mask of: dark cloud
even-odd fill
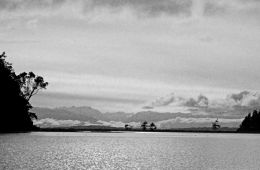
[[[184,104],[184,106],[191,107],[195,107],[197,105],[197,101],[195,99],[191,98],[187,100]]]
[[[136,11],[145,15],[156,16],[164,13],[167,14],[175,14],[173,15],[180,14],[190,14],[190,9],[192,5],[192,1],[190,0],[159,0],[161,1],[155,0],[92,0],[91,3],[94,8],[102,7],[108,7],[114,9],[120,9],[126,7],[130,8]]]
[[[26,9],[36,9],[53,8],[57,8],[59,7],[67,1],[65,0],[19,0],[21,1],[13,0],[0,0],[0,10],[6,10],[10,11]]]
[[[145,109],[153,109],[155,107],[159,107],[168,106],[172,104],[181,106],[190,107],[207,107],[209,103],[209,101],[207,97],[203,95],[199,95],[197,99],[192,98],[188,98],[188,99],[181,97],[177,96],[176,97],[174,93],[171,93],[170,95],[163,97],[161,97],[152,102],[150,103],[152,104],[142,107]]]
[[[73,12],[77,11],[78,13],[82,14],[86,14],[94,11],[98,9],[105,9],[111,12],[119,12],[124,9],[130,9],[135,15],[143,17],[154,17],[166,14],[172,16],[191,16],[195,13],[199,13],[203,15],[209,16],[214,15],[222,15],[230,12],[239,14],[241,12],[239,11],[252,13],[259,14],[259,2],[255,0],[246,1],[238,0],[234,1],[214,0],[216,1],[208,0],[204,1],[190,0],[76,0],[72,1],[68,0],[6,0],[0,0],[0,11],[7,11],[11,12],[16,11],[25,11],[25,12],[45,10],[46,9],[50,11],[43,11],[48,13],[52,10],[56,11],[58,9],[66,6],[65,10],[73,7]]]
[[[103,102],[120,103],[126,103],[135,104],[139,104],[145,102],[142,100],[137,99],[121,98],[105,97],[91,96],[87,95],[73,94],[69,94],[54,92],[46,92],[44,93],[38,94],[37,98],[38,97],[43,100],[59,100],[63,101],[70,100],[79,100],[88,102],[89,101]]]
[[[253,110],[256,109],[260,109],[260,94],[247,91],[242,91],[242,92],[230,94],[225,99],[217,101],[211,101],[209,104],[208,108],[204,109],[205,112],[211,114],[215,114],[221,116],[226,116],[239,118],[243,117]],[[201,109],[197,110],[201,112]]]
[[[19,1],[13,0],[0,0],[0,10],[5,10],[10,11],[26,9],[55,9],[62,6],[66,3],[71,3],[71,5],[79,3],[82,8],[86,12],[92,11],[93,9],[102,8],[108,8],[112,10],[120,10],[123,8],[129,8],[143,15],[149,15],[154,16],[159,15],[164,13],[167,14],[190,14],[190,8],[192,4],[192,0],[159,0],[161,1],[155,0],[85,0],[87,1],[81,0],[76,0],[73,2],[66,0],[23,0]]]
[[[203,95],[199,95],[197,99],[191,98],[184,102],[183,105],[189,107],[207,107],[209,103],[209,101],[207,97]]]
[[[251,14],[249,13],[256,14],[256,16],[259,16],[260,2],[259,0],[238,0],[234,1],[218,0],[214,1],[206,0],[205,3],[204,13],[206,16],[215,15],[221,15],[229,13],[234,13],[238,14],[245,13]]]
[[[226,13],[228,8],[227,4],[215,3],[217,2],[212,1],[208,1],[205,3],[204,14],[208,16],[218,14],[222,14]]]
[[[231,118],[242,118],[250,112],[255,109],[260,109],[260,94],[247,91],[242,91],[242,92],[230,94],[226,96],[226,98],[215,100],[210,100],[204,95],[200,95],[196,98],[186,98],[178,96],[174,96],[172,92],[172,94],[167,97],[162,97],[156,100],[147,106],[143,107],[145,109],[154,109],[157,107],[169,106],[174,108],[176,106],[185,108],[195,115],[204,115],[216,117]],[[172,96],[171,99],[169,96]]]
[[[144,106],[141,108],[146,109],[153,109],[155,107],[149,106]]]
[[[0,11],[6,11],[10,12],[19,11],[24,10],[22,11],[39,10],[45,9],[50,10],[56,10],[66,5],[70,8],[70,7],[77,8],[78,13],[87,13],[92,12],[97,9],[107,9],[113,12],[118,12],[126,8],[131,9],[138,16],[158,16],[163,14],[172,15],[190,15],[191,13],[192,0],[159,0],[161,1],[155,0],[77,0],[73,1],[65,0],[23,0],[19,1],[13,0],[0,0]]]
[[[231,94],[230,97],[232,99],[236,102],[241,102],[246,96],[250,94],[250,92],[246,91],[242,91],[242,92],[235,94]]]
[[[242,91],[242,92],[234,94],[228,95],[227,98],[229,100],[234,101],[234,103],[235,103],[233,107],[235,108],[244,109],[242,110],[249,109],[260,108],[260,94],[258,93],[254,93],[247,91]]]

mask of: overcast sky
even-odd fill
[[[102,111],[119,111],[134,112],[144,110],[182,112],[198,111],[197,108],[210,106],[216,108],[217,103],[226,108],[232,98],[233,106],[259,106],[260,98],[258,94],[260,85],[260,0],[84,0],[0,0],[0,50],[7,52],[8,60],[13,63],[16,72],[31,71],[43,76],[50,84],[47,89],[32,99],[32,105],[46,107],[81,105],[91,106]],[[242,95],[241,100],[235,100],[235,95]],[[248,100],[242,101],[243,96]]]

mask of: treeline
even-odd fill
[[[238,128],[238,132],[260,132],[260,111],[254,110],[253,112],[248,114],[244,119],[241,124],[239,130]]]
[[[23,131],[27,131],[32,130],[36,128],[33,124],[32,120],[37,118],[35,113],[29,112],[32,106],[29,102],[32,96],[36,94],[40,90],[46,88],[47,84],[41,76],[37,76],[32,72],[27,73],[25,72],[17,75],[14,70],[11,63],[6,61],[6,54],[2,53],[0,56],[0,91],[1,89],[0,96],[0,132]]]

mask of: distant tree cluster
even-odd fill
[[[125,130],[130,130],[134,127],[130,125],[128,125],[130,124],[125,124]]]
[[[0,56],[0,87],[1,91],[0,100],[0,132],[11,131],[24,131],[31,130],[35,128],[32,120],[37,118],[35,114],[29,111],[32,107],[29,101],[31,97],[35,94],[41,89],[45,88],[49,84],[40,76],[36,76],[33,72],[27,73],[23,73],[16,75],[12,66],[12,64],[6,61],[6,54],[2,53]]]
[[[141,125],[142,130],[144,131],[148,128],[152,131],[156,130],[157,129],[156,125],[152,122],[152,124],[151,122],[149,126],[147,121],[144,121]]]
[[[260,132],[260,111],[254,110],[253,112],[248,114],[244,119],[241,124],[239,129],[238,130],[238,131],[243,132]]]

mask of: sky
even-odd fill
[[[78,106],[90,106],[105,112],[123,111],[128,112],[148,111],[169,112],[179,112],[197,114],[214,114],[218,113],[231,114],[239,114],[260,106],[260,96],[259,92],[260,82],[260,0],[254,0],[96,0],[0,0],[0,51],[5,51],[16,72],[31,71],[44,77],[49,83],[47,90],[42,91],[31,99],[32,105],[40,107]]]

